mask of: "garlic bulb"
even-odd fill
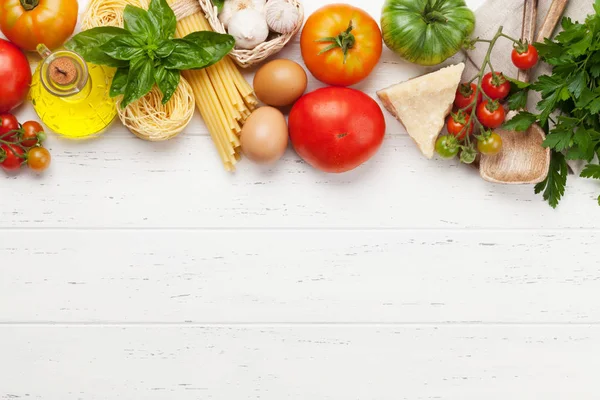
[[[269,28],[275,32],[281,33],[283,34],[292,32],[298,23],[299,13],[298,8],[284,0],[270,0],[267,4],[265,9],[266,19]]]
[[[265,4],[265,0],[225,0],[222,10],[219,14],[219,19],[226,29],[227,29],[230,21],[234,14],[235,14],[239,11],[246,9],[254,9],[263,13]]]
[[[229,26],[228,33],[235,38],[237,48],[246,49],[252,49],[267,39],[269,33],[269,29],[264,16],[260,11],[248,8],[235,13],[229,22]]]

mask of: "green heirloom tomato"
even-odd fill
[[[439,64],[459,51],[465,38],[471,34],[475,25],[475,18],[473,12],[468,8],[463,0],[386,0],[383,7],[381,21],[384,42],[391,49],[410,62],[422,65],[432,65]]]

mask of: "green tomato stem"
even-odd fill
[[[518,39],[512,38],[512,37],[503,33],[501,33],[501,36],[506,38],[510,40],[515,43],[517,43],[522,42]]]
[[[355,44],[356,40],[354,36],[351,32],[353,29],[352,20],[350,20],[348,28],[337,36],[333,37],[327,37],[315,40],[315,42],[325,42],[323,43],[331,42],[331,44],[320,51],[318,54],[318,56],[331,50],[340,47],[344,55],[343,63],[345,64],[348,56],[348,52]]]
[[[39,3],[39,0],[20,0],[21,5],[26,11],[30,11],[37,7]]]
[[[494,46],[496,42],[502,35],[503,26],[500,26],[497,31],[493,38],[490,40],[488,49],[479,72],[476,77],[477,83],[474,99],[470,106],[472,107],[470,118],[471,123],[476,122],[481,129],[484,127],[478,119],[476,113],[477,105],[477,101],[479,97],[480,93],[485,94],[483,90],[481,85],[483,77],[485,73],[486,67],[488,65],[492,68],[490,61],[492,51]],[[467,143],[470,144],[470,135],[466,135]]]
[[[424,15],[425,22],[428,24],[438,22],[446,23],[448,20],[441,12],[433,10],[428,12]]]

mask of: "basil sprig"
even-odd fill
[[[98,27],[79,33],[66,43],[67,48],[80,54],[87,62],[117,68],[110,89],[110,96],[124,95],[120,106],[125,107],[132,102],[146,95],[156,83],[163,95],[162,104],[167,103],[175,91],[180,81],[180,70],[201,69],[216,63],[231,51],[235,43],[233,36],[207,31],[194,32],[180,39],[174,39],[176,27],[176,17],[166,0],[151,0],[148,11],[128,5],[124,11],[124,28],[110,27]]]

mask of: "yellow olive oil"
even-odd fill
[[[54,132],[69,138],[78,139],[100,134],[111,124],[117,113],[115,100],[108,95],[114,70],[110,68],[87,63],[76,53],[65,50],[60,50],[53,53],[42,47],[38,50],[44,59],[38,66],[32,80],[32,85],[29,96],[32,103],[38,115],[44,124]]]

